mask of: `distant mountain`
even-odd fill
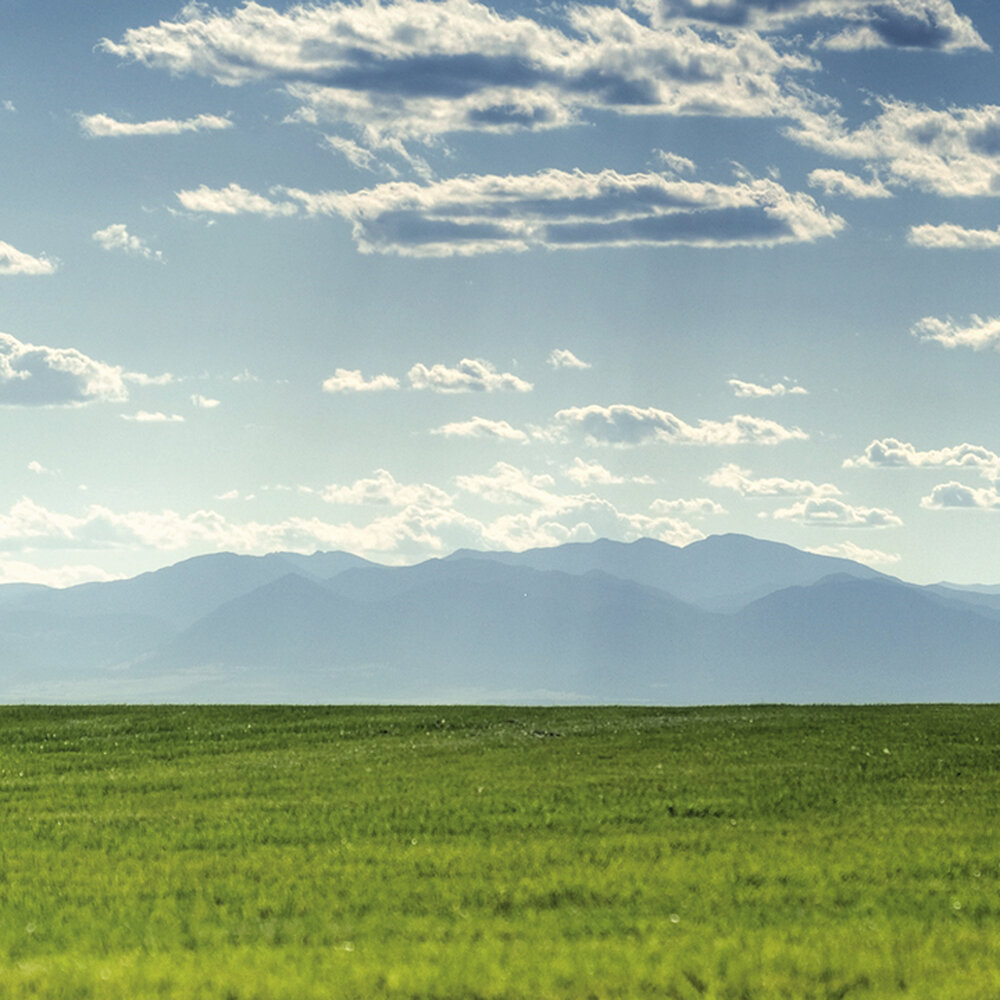
[[[450,559],[477,558],[577,574],[598,570],[665,591],[679,599],[710,610],[734,610],[779,588],[807,585],[838,572],[864,579],[878,578],[885,575],[850,560],[807,553],[788,545],[760,540],[745,535],[727,534],[713,536],[680,548],[649,539],[623,543],[607,540],[572,544],[517,553],[458,551]]]
[[[200,556],[126,580],[83,584],[61,590],[46,589],[27,594],[20,603],[23,608],[78,617],[106,614],[145,615],[179,627],[192,623],[221,604],[293,572],[317,578],[327,578],[349,567],[372,565],[365,560],[347,553],[335,552],[304,556],[292,553],[275,553],[260,557],[223,553]]]
[[[939,586],[918,588],[854,563],[737,535],[725,534],[680,549],[650,540],[627,544],[605,541],[518,553],[461,552],[408,567],[385,567],[341,553],[204,556],[128,580],[56,590],[29,588],[0,600],[0,699],[37,701],[600,702],[683,704],[709,703],[1000,700],[1000,610],[994,594]]]

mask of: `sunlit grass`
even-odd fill
[[[0,997],[110,998],[189,997],[223,1000],[338,998],[734,998],[936,997],[961,1000],[1000,998],[1000,839],[996,837],[1000,779],[999,708],[923,705],[919,707],[654,709],[123,707],[118,708],[0,708]]]

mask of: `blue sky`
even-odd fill
[[[135,0],[80,5],[44,0],[0,0],[0,427],[0,580],[65,584],[135,574],[202,552],[343,549],[386,563],[409,563],[464,547],[518,549],[605,537],[687,543],[710,534],[737,531],[860,560],[913,581],[1000,582],[1000,107],[997,98],[1000,9],[984,0],[623,0],[618,4],[481,4],[466,0],[216,6]]]

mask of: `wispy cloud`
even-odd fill
[[[322,499],[329,503],[352,505],[384,505],[396,507],[406,507],[412,505],[451,506],[452,498],[444,491],[430,484],[400,484],[387,469],[377,469],[371,478],[365,478],[348,485],[328,485],[321,493]]]
[[[991,348],[1000,348],[1000,317],[991,317],[983,318],[973,313],[967,326],[961,326],[949,318],[943,320],[935,317],[924,317],[911,328],[911,333],[925,341],[934,341],[947,348],[967,347],[976,350]]]
[[[91,238],[103,248],[110,251],[119,250],[131,255],[153,260],[163,260],[162,253],[158,250],[154,250],[141,238],[129,233],[125,224],[115,223],[93,233]]]
[[[836,544],[826,545],[810,548],[805,550],[815,554],[849,559],[873,567],[890,566],[900,562],[900,556],[894,553],[890,553],[877,549],[862,547],[851,541],[846,541]]]
[[[171,119],[162,119],[140,122],[123,122],[103,113],[89,115],[80,115],[79,119],[82,132],[89,137],[122,137],[176,135],[191,132],[224,130],[233,127],[232,121],[227,117],[209,114],[203,114],[183,120]]]
[[[0,241],[0,274],[9,276],[18,275],[52,275],[56,269],[56,263],[44,255],[36,256],[23,252],[6,242]]]
[[[596,461],[588,461],[576,457],[571,465],[563,471],[565,476],[582,487],[590,485],[618,485],[626,483],[646,484],[650,485],[654,483],[653,478],[648,475],[630,476],[624,476],[613,473],[600,463]]]
[[[398,389],[400,384],[399,379],[384,373],[365,379],[360,370],[354,369],[336,368],[334,375],[325,380],[322,384],[323,391],[329,393],[358,392],[377,392]]]
[[[259,194],[254,193],[235,183],[231,183],[224,188],[214,189],[202,185],[195,189],[179,191],[176,196],[186,210],[193,212],[227,215],[253,214],[271,217],[294,215],[298,210],[296,205],[290,202],[275,201]]]
[[[944,224],[921,224],[910,227],[908,234],[908,241],[911,245],[931,249],[959,249],[980,250],[1000,247],[1000,229],[970,229],[959,225],[946,223]]]
[[[747,415],[736,415],[725,421],[699,420],[697,424],[691,424],[666,411],[651,407],[644,408],[622,404],[604,406],[596,405],[567,408],[556,413],[553,424],[546,433],[557,438],[573,439],[582,438],[589,445],[634,446],[652,442],[698,445],[762,444],[771,445],[787,441],[808,439],[808,435],[798,428],[787,428],[777,422]]]
[[[581,370],[590,369],[593,365],[578,358],[572,351],[562,348],[552,349],[548,357],[547,362],[553,369],[574,369]]]
[[[856,199],[889,198],[894,196],[877,176],[869,180],[835,169],[814,169],[808,176],[809,187],[820,188],[827,196],[842,196]]]
[[[736,491],[742,496],[760,497],[771,496],[788,496],[820,498],[840,495],[841,491],[832,483],[822,483],[818,484],[808,480],[792,479],[781,477],[764,477],[754,478],[751,471],[731,463],[720,468],[707,476],[705,481],[710,485]]]
[[[785,382],[774,384],[770,386],[765,386],[731,377],[727,383],[732,387],[737,398],[757,398],[778,397],[788,395],[805,395],[809,393],[803,387]]]
[[[121,414],[121,419],[132,422],[145,423],[154,423],[158,424],[169,423],[173,424],[186,422],[184,417],[178,414],[168,414],[158,411],[150,411],[140,410],[133,414]]]
[[[452,438],[489,438],[527,443],[529,438],[527,433],[512,426],[509,422],[501,420],[493,420],[477,416],[465,421],[453,422],[431,430],[431,434]]]

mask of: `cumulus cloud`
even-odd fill
[[[231,183],[224,188],[214,189],[202,185],[192,190],[183,190],[177,193],[177,197],[184,208],[191,212],[228,215],[253,214],[269,217],[287,216],[296,214],[298,210],[295,203],[276,201],[250,191],[235,183]]]
[[[734,389],[734,395],[738,398],[755,398],[778,397],[786,395],[804,395],[808,394],[807,390],[801,386],[784,383],[777,383],[770,386],[764,386],[734,378],[730,378],[727,383]]]
[[[152,260],[162,260],[162,252],[152,249],[143,239],[129,233],[125,224],[116,223],[92,233],[92,239],[105,250],[120,250],[128,254]]]
[[[807,549],[805,550],[815,554],[850,559],[867,565],[874,568],[893,565],[899,562],[901,557],[897,554],[889,553],[881,550],[862,547],[853,542],[847,541],[832,545],[825,545]]]
[[[779,520],[789,520],[810,526],[873,528],[895,527],[903,524],[902,520],[891,511],[883,508],[872,508],[851,505],[834,497],[808,497],[788,507],[773,511],[772,518]]]
[[[792,139],[832,156],[861,159],[880,166],[890,183],[948,197],[997,196],[1000,192],[1000,105],[940,109],[889,98],[878,98],[879,114],[852,131],[837,113],[805,113],[785,133]],[[934,234],[918,226],[918,239],[931,240]]]
[[[447,493],[430,484],[400,484],[387,469],[377,469],[371,478],[360,479],[349,485],[330,485],[324,488],[321,494],[322,498],[329,503],[353,505],[382,505],[396,507],[419,505],[439,507],[451,505],[452,499]]]
[[[790,243],[808,243],[837,234],[844,226],[843,219],[822,209],[808,194],[790,192],[773,180],[747,178],[730,185],[683,180],[658,173],[621,174],[611,169],[596,173],[550,169],[531,175],[483,175],[458,177],[427,184],[396,181],[353,192],[310,192],[285,188],[284,195],[300,203],[308,214],[338,215],[351,223],[355,241],[362,252],[438,257],[545,248],[550,250],[632,246],[761,247]]]
[[[474,0],[375,2],[363,4],[331,3],[292,6],[282,12],[253,2],[228,13],[190,3],[176,20],[127,30],[118,42],[105,39],[100,45],[106,52],[175,74],[198,74],[230,87],[259,84],[281,87],[298,107],[290,119],[350,128],[372,148],[385,148],[408,140],[429,141],[448,132],[537,130],[574,124],[592,113],[753,116],[785,114],[804,99],[785,79],[814,67],[809,58],[777,48],[754,33],[701,32],[688,25],[652,26],[620,9],[581,5],[566,6],[560,24],[549,18],[545,24],[526,16],[505,16]]]
[[[992,249],[1000,246],[1000,229],[970,229],[959,225],[946,223],[944,224],[921,224],[910,227],[907,239],[911,245],[931,249]]]
[[[977,350],[992,348],[1000,349],[1000,317],[983,317],[973,314],[968,325],[962,327],[950,318],[944,320],[932,317],[924,317],[911,328],[911,333],[925,341],[934,341],[947,348],[968,347]]]
[[[509,463],[496,463],[490,473],[456,477],[456,483],[461,491],[494,504],[522,506],[528,510],[503,515],[483,526],[483,539],[489,544],[508,549],[520,550],[531,547],[561,544],[572,541],[592,541],[600,536],[632,540],[639,537],[654,537],[680,546],[704,537],[703,533],[685,521],[671,516],[623,512],[611,503],[592,494],[561,494],[556,491],[554,478],[547,474],[532,474]]]
[[[922,508],[933,510],[948,509],[974,509],[995,510],[1000,509],[1000,494],[995,487],[989,488],[978,488],[970,487],[955,481],[951,481],[934,487],[929,495],[922,498],[920,504]]]
[[[0,241],[0,275],[10,276],[17,275],[49,275],[54,273],[56,269],[56,264],[44,255],[36,257],[21,251],[8,243]]]
[[[529,439],[527,433],[510,425],[507,421],[489,419],[477,416],[466,421],[452,422],[431,430],[431,434],[454,438],[489,438],[526,443]]]
[[[221,405],[220,400],[212,398],[199,394],[192,394],[191,401],[193,406],[200,409],[214,409]]]
[[[565,368],[582,370],[592,368],[591,364],[581,360],[571,351],[567,349],[556,348],[552,350],[548,357],[547,362],[552,368],[557,369]]]
[[[395,390],[399,388],[399,379],[384,373],[375,376],[369,379],[365,379],[360,370],[337,368],[333,376],[326,379],[322,385],[323,391],[329,393],[352,392],[376,392],[390,390]]]
[[[889,198],[893,197],[892,193],[877,176],[869,180],[835,169],[814,169],[808,176],[809,186],[821,189],[827,196],[842,196],[856,199]]]
[[[488,392],[501,391],[530,392],[533,388],[532,384],[510,373],[498,372],[492,363],[486,360],[463,358],[454,368],[438,363],[429,367],[421,363],[416,364],[406,373],[411,387],[418,390],[428,390],[439,393],[458,393],[474,391]]]
[[[577,456],[571,465],[564,472],[565,476],[582,487],[592,484],[597,485],[618,485],[626,482],[651,485],[654,481],[649,475],[632,476],[626,477],[615,474],[596,461],[585,461]]]
[[[13,583],[27,583],[61,589],[83,583],[94,582],[106,582],[117,578],[105,570],[88,564],[53,567],[42,567],[18,560],[0,559],[0,584]]]
[[[895,48],[953,51],[965,49],[989,49],[969,18],[958,13],[950,0],[777,0],[636,0],[636,6],[650,11],[660,24],[675,19],[705,22],[727,28],[744,28],[762,32],[780,31],[794,25],[818,29],[814,46],[843,50]]]
[[[872,441],[861,455],[845,460],[843,464],[844,468],[959,467],[974,468],[990,479],[1000,479],[1000,455],[982,446],[964,443],[939,449],[919,450],[912,444],[892,437]]]
[[[665,515],[697,516],[719,515],[727,513],[724,507],[709,498],[693,498],[691,499],[656,499],[650,505],[650,509],[653,513]]]
[[[135,123],[119,121],[104,113],[90,115],[80,115],[79,119],[82,131],[87,137],[120,137],[174,135],[190,132],[224,130],[232,127],[232,121],[227,117],[208,114],[202,114],[184,120],[162,119]]]
[[[553,424],[544,434],[557,439],[581,438],[589,445],[633,446],[653,442],[700,445],[765,444],[771,445],[792,440],[806,440],[809,435],[797,428],[787,428],[776,422],[746,415],[736,415],[725,421],[699,420],[697,425],[689,424],[671,413],[652,407],[643,408],[621,404],[603,406],[595,405],[563,409],[556,413]]]
[[[779,477],[769,477],[753,478],[751,471],[730,462],[707,476],[705,481],[709,484],[721,488],[731,489],[743,496],[787,496],[821,498],[840,495],[841,491],[831,483],[818,484],[808,480],[790,479]]]
[[[122,369],[93,359],[72,348],[58,348],[24,343],[9,334],[0,333],[0,406],[71,406],[100,401],[121,402],[128,397]]]

